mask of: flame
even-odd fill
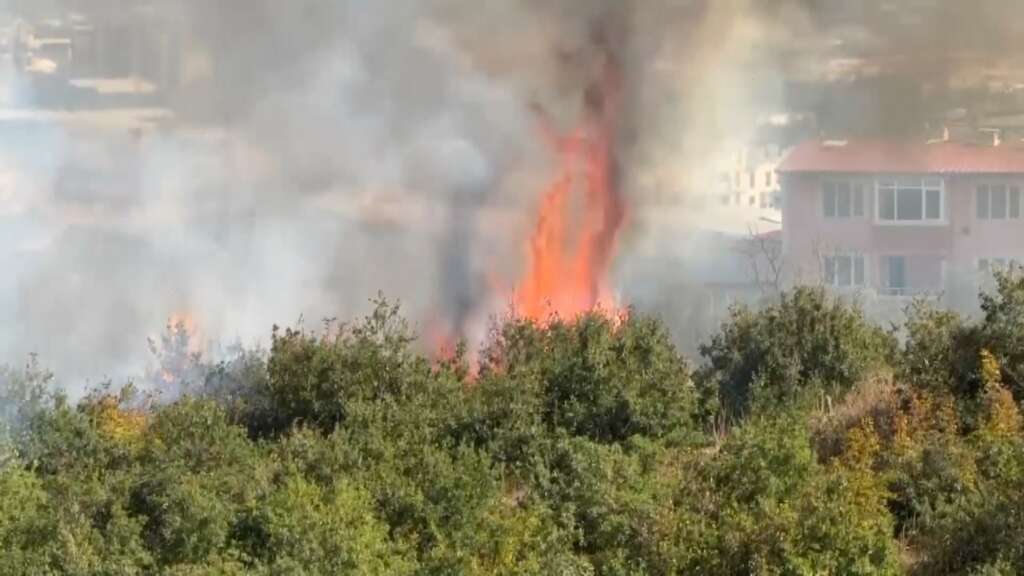
[[[173,335],[185,335],[191,338],[198,333],[198,323],[193,315],[189,313],[177,313],[171,315],[168,319],[167,326],[168,332]]]
[[[451,327],[438,318],[435,318],[428,323],[424,335],[432,354],[434,361],[446,361],[451,360],[455,353],[458,345],[458,336]]]
[[[559,161],[557,173],[542,197],[529,247],[529,267],[516,290],[515,299],[516,311],[524,317],[542,322],[551,316],[574,317],[595,309],[615,309],[615,303],[606,281],[617,239],[625,221],[625,208],[621,194],[614,151],[620,107],[618,72],[613,57],[607,55],[602,81],[589,89],[585,96],[585,115],[580,127],[568,136],[551,136]],[[574,214],[574,198],[582,199],[582,214]]]
[[[510,297],[515,315],[543,324],[553,317],[572,318],[594,310],[601,311],[616,320],[622,317],[607,280],[619,236],[626,220],[626,209],[620,185],[616,153],[621,105],[621,86],[618,62],[603,43],[597,47],[605,49],[596,80],[583,93],[583,113],[577,126],[567,133],[558,133],[538,105],[535,110],[541,118],[541,127],[556,160],[556,168],[540,199],[530,240],[525,247],[527,266],[519,281],[508,282],[496,275],[489,277],[490,299],[457,325],[437,317],[428,323],[424,337],[435,361],[450,360],[458,342],[468,336],[467,331],[474,327],[498,295]],[[476,372],[479,351],[472,343],[466,351],[471,380]]]
[[[181,377],[202,353],[202,338],[198,323],[194,315],[187,313],[175,313],[168,318],[164,334],[158,337],[150,339],[150,348],[159,363],[157,376],[163,382],[169,384],[178,381]]]

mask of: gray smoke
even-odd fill
[[[926,48],[928,42],[905,43],[882,8],[846,15],[841,2],[782,0],[585,0],[482,2],[470,0],[162,0],[153,9],[180,35],[182,83],[165,101],[174,117],[152,110],[99,109],[10,111],[27,93],[4,69],[0,141],[0,267],[0,358],[16,362],[32,351],[67,380],[137,374],[148,355],[147,342],[176,313],[194,316],[206,352],[237,340],[249,344],[266,337],[271,324],[357,315],[378,291],[403,301],[406,314],[420,324],[475,338],[487,315],[501,310],[523,265],[534,204],[551,171],[552,155],[539,129],[538,108],[561,130],[572,130],[603,50],[612,49],[624,67],[627,109],[619,148],[632,219],[619,260],[628,260],[636,246],[665,259],[642,271],[621,266],[619,281],[626,300],[632,292],[663,302],[663,287],[693,284],[677,260],[719,257],[701,244],[670,253],[649,246],[667,230],[695,228],[717,176],[713,167],[728,143],[750,140],[758,117],[786,106],[786,78],[819,78],[832,29],[853,22],[882,36],[883,55],[903,46]],[[921,29],[950,30],[941,9],[956,7],[965,33],[952,35],[958,46],[1009,46],[1015,4],[966,13],[953,1],[937,2]],[[6,9],[32,19],[74,8],[99,20],[120,18],[120,2],[7,1]],[[885,102],[867,107],[867,116],[882,118]],[[936,78],[952,78],[949,66],[934,66]],[[828,99],[811,99],[809,107],[828,111]],[[937,33],[930,44],[949,45],[950,39]],[[668,218],[647,219],[650,210]]]
[[[262,338],[274,322],[294,324],[298,319],[356,315],[379,290],[404,302],[407,315],[425,322],[439,316],[462,332],[470,313],[481,306],[487,275],[515,278],[527,223],[520,216],[541,188],[550,154],[542,146],[525,84],[475,63],[456,28],[471,25],[446,19],[447,5],[402,1],[384,3],[308,2],[180,2],[174,7],[194,45],[195,77],[173,99],[177,121],[140,120],[141,113],[119,110],[35,111],[1,134],[11,199],[5,219],[13,239],[2,255],[10,274],[2,286],[2,350],[12,359],[34,351],[66,378],[134,374],[147,356],[146,337],[160,331],[171,315],[195,317],[201,337],[218,343]]]

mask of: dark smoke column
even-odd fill
[[[618,239],[626,220],[626,203],[623,191],[619,146],[623,103],[622,61],[617,51],[621,34],[613,35],[608,23],[620,24],[604,15],[589,31],[588,40],[573,53],[564,54],[562,66],[566,72],[580,78],[576,126],[567,134],[562,134],[543,113],[543,107],[538,105],[543,126],[558,162],[558,169],[541,199],[534,232],[530,244],[530,264],[516,291],[517,311],[525,317],[542,322],[552,315],[568,319],[597,308],[610,309],[618,307],[608,285],[608,276]],[[573,201],[579,197],[581,206]]]
[[[598,56],[599,68],[594,78],[584,91],[583,98],[586,137],[590,144],[586,148],[588,175],[588,206],[599,223],[591,229],[593,236],[584,245],[593,250],[590,289],[591,300],[597,302],[601,296],[600,282],[608,275],[617,240],[626,219],[626,202],[624,197],[620,148],[620,129],[623,118],[623,55],[625,43],[625,20],[629,8],[614,9],[609,21],[597,23],[592,34],[593,47]]]
[[[436,337],[441,339],[441,347],[449,347],[468,336],[470,319],[482,304],[483,290],[481,275],[474,265],[473,248],[476,233],[475,226],[485,191],[470,189],[455,190],[456,199],[447,208],[448,221],[441,246],[440,277],[441,319],[435,321],[439,324],[435,329]]]

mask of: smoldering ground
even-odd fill
[[[727,140],[743,141],[759,115],[785,105],[784,77],[822,63],[807,45],[821,45],[834,11],[826,2],[715,0],[469,2],[456,0],[366,2],[362,1],[168,0],[157,5],[173,14],[197,74],[167,98],[173,121],[136,111],[35,111],[0,131],[3,246],[0,250],[0,349],[12,363],[34,351],[66,380],[135,374],[148,357],[147,340],[175,313],[195,316],[204,339],[217,343],[263,339],[272,323],[294,324],[299,318],[352,317],[379,291],[403,301],[406,314],[422,325],[437,317],[471,338],[484,317],[502,308],[524,262],[533,207],[550,173],[552,155],[538,129],[538,107],[559,127],[572,127],[598,53],[595,29],[611,36],[625,73],[626,110],[618,153],[633,221],[618,251],[626,259],[637,237],[651,233],[642,216],[648,204],[681,206],[675,226],[694,226],[715,176],[711,166]],[[632,292],[650,294],[684,273],[667,258],[654,276],[619,276],[624,304]],[[874,12],[844,17],[879,31]],[[92,14],[98,20],[117,16],[112,7],[95,1]],[[890,45],[900,36],[882,31]]]

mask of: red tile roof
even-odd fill
[[[850,141],[844,144],[830,144],[815,141],[802,144],[791,150],[778,169],[781,173],[859,173],[1004,174],[1024,173],[1024,148],[1006,145],[992,146],[948,142],[920,143],[889,141]]]

